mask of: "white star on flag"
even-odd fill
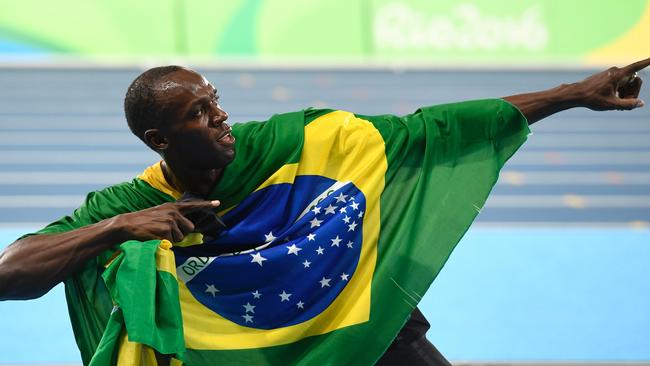
[[[296,304],[298,308],[303,309],[304,305],[305,304],[301,301],[300,301]]]
[[[346,208],[344,205],[339,211],[339,213],[347,213]]]
[[[359,208],[358,207],[359,204],[355,202],[354,202],[350,205],[355,211]]]
[[[339,247],[340,242],[342,241],[337,234],[336,238],[332,239],[331,238],[332,243],[331,246],[334,246]]]
[[[289,293],[286,293],[283,289],[283,292],[280,294],[279,295],[281,298],[281,302],[288,301],[289,301],[289,297],[293,294]]]
[[[358,218],[362,218],[363,216],[363,211],[360,211],[358,215]]]
[[[309,220],[311,228],[318,227],[320,226],[323,221],[324,220],[318,220],[315,216],[314,219],[310,221]]]
[[[335,198],[337,202],[341,202],[345,203],[346,202],[346,198],[348,197],[347,195],[343,195],[342,191],[339,195],[340,196],[335,197]]]
[[[217,292],[219,292],[219,291],[214,285],[210,284],[211,285],[206,284],[207,288],[205,291],[205,292],[209,293],[214,297],[215,297]]]
[[[330,204],[331,205],[327,205],[329,206],[325,208],[325,214],[335,214],[335,209],[336,211],[337,206],[334,206]]]
[[[268,243],[269,243],[278,238],[274,236],[272,232],[269,232],[269,234],[264,234],[265,236],[265,242]]]
[[[295,254],[297,256],[299,251],[303,249],[301,248],[297,248],[295,244],[290,245],[292,246],[287,246],[288,251],[287,255],[291,254]]]
[[[346,216],[342,219],[344,223],[349,224],[351,218],[349,216],[345,215]]]
[[[252,293],[252,294],[255,299],[259,299],[261,297],[261,293],[257,290],[256,291]]]
[[[331,279],[328,279],[324,277],[318,282],[321,284],[321,288],[328,287],[330,287],[329,281],[330,283]]]
[[[314,241],[316,236],[315,234],[311,233],[307,235],[308,242],[309,241]]]
[[[344,273],[340,276],[341,278],[341,280],[346,281],[348,281],[349,275],[349,274]]]
[[[251,304],[247,302],[243,307],[244,307],[247,314],[249,312],[254,313],[254,308],[257,306],[251,305]]]
[[[254,254],[250,254],[252,257],[251,263],[257,263],[261,266],[263,266],[262,262],[268,260],[262,256],[260,252]]]
[[[301,264],[303,264],[305,268],[309,268],[311,263],[312,262],[310,262],[306,260]]]
[[[320,209],[322,208],[316,206],[311,210],[314,214],[318,214],[320,213]]]
[[[349,227],[348,232],[350,231],[354,231],[357,225],[356,222],[353,221],[353,223],[347,226]]]
[[[349,248],[353,248],[353,243],[352,241],[348,241],[347,246]]]
[[[245,314],[241,316],[245,319],[245,323],[250,323],[248,322],[252,323],[253,321],[253,316],[252,316],[248,314]]]
[[[317,250],[316,248],[316,251],[318,255],[322,255],[324,250],[323,248],[319,246]]]

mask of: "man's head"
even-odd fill
[[[234,159],[234,138],[230,132],[230,127],[225,122],[228,116],[218,103],[217,91],[204,77],[194,71],[178,66],[165,66],[149,69],[136,78],[129,87],[125,97],[124,106],[127,122],[132,132],[166,160],[171,163],[180,164],[189,169],[209,169],[222,168]]]

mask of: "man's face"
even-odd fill
[[[166,160],[171,159],[190,169],[214,169],[223,168],[233,160],[235,155],[234,145],[236,139],[232,136],[230,126],[225,122],[228,116],[219,104],[219,97],[216,90],[206,79],[196,72],[184,69],[170,73],[161,80],[156,87],[158,104],[166,111],[159,127],[160,135],[167,141],[162,153]]]

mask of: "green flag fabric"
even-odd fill
[[[168,241],[127,242],[89,262],[82,271],[66,281],[66,294],[74,332],[85,365],[157,364],[151,350],[170,355],[188,365],[283,365],[287,364],[370,365],[382,356],[483,206],[504,164],[526,139],[529,132],[526,120],[516,108],[499,98],[425,107],[408,116],[363,116],[343,111],[311,109],[273,116],[269,121],[235,124],[236,156],[209,197],[223,202],[218,212],[228,227],[218,238],[205,239],[204,243],[182,243],[173,247]],[[72,214],[44,228],[39,234],[70,231],[122,213],[135,211],[176,200],[182,195],[166,182],[158,163],[133,180],[88,195],[86,202]],[[252,249],[214,256],[206,247],[244,245]]]

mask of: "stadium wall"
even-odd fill
[[[248,61],[265,63],[372,64],[396,63],[410,65],[523,67],[528,66],[592,66],[626,62],[647,56],[650,36],[650,0],[519,0],[467,0],[445,1],[409,0],[317,0],[300,2],[287,0],[234,0],[224,1],[202,0],[58,0],[0,0],[0,62],[55,62],[69,59],[108,63],[127,63],[179,59],[210,63]]]

